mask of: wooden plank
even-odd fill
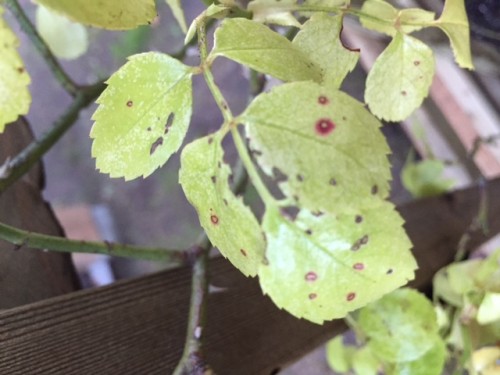
[[[181,354],[185,334],[190,284],[190,271],[185,268],[169,271],[92,290],[82,291],[21,307],[0,312],[0,371],[1,375],[24,374],[166,374],[174,368]],[[208,321],[205,333],[207,359],[218,374],[269,374],[297,358],[345,328],[340,320],[321,326],[296,319],[275,307],[261,292],[256,280],[245,278],[222,258],[211,261],[212,285],[219,287],[209,296]],[[460,238],[476,214],[479,201],[479,189],[472,188],[438,197],[421,200],[404,205],[399,210],[406,220],[406,226],[420,267],[413,285],[423,290],[429,290],[434,272],[451,261]],[[500,230],[500,215],[495,215],[500,209],[500,179],[487,184],[490,212],[490,231],[488,235],[477,233],[472,236],[471,245],[476,246]]]

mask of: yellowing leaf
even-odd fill
[[[294,221],[283,217],[276,209],[268,208],[263,219],[263,227],[267,238],[266,260],[259,270],[260,283],[264,292],[269,295],[277,306],[285,309],[297,317],[306,319],[319,324],[326,320],[344,317],[349,312],[357,309],[405,284],[414,277],[416,264],[409,250],[411,245],[402,227],[402,219],[391,204],[374,197],[378,204],[369,209],[359,209],[357,215],[346,213],[320,215],[302,210]]]
[[[123,177],[127,180],[149,175],[156,169],[164,164],[172,154],[178,150],[182,143],[190,121],[192,108],[191,68],[165,54],[150,52],[130,57],[130,61],[112,75],[107,82],[108,86],[97,101],[99,107],[92,117],[95,122],[90,134],[94,141],[92,147],[92,154],[96,159],[96,166],[102,173],[109,173],[111,177]]]
[[[382,119],[390,121],[400,121],[406,119],[415,109],[419,107],[428,93],[434,74],[435,65],[432,50],[419,40],[405,34],[397,33],[392,41],[382,54],[378,57],[368,75],[366,83],[365,99],[374,115]]]
[[[10,123],[16,120],[18,116],[27,114],[31,103],[31,97],[27,87],[30,83],[30,78],[25,69],[22,61],[17,51],[19,43],[17,38],[5,22],[2,17],[4,10],[0,5],[0,134],[4,129],[6,124]]]
[[[166,2],[170,8],[172,12],[174,17],[177,21],[181,29],[184,33],[187,33],[187,27],[183,10],[181,3],[181,0],[166,0]]]
[[[36,23],[38,31],[51,50],[57,57],[65,59],[76,59],[87,51],[88,47],[88,36],[86,28],[82,25],[71,21],[67,18],[56,13],[42,6],[37,6]]]
[[[443,30],[450,40],[451,44],[457,64],[461,67],[469,69],[474,69],[470,49],[470,34],[469,25],[464,3],[464,0],[446,0],[443,11],[439,19],[433,24]]]
[[[347,74],[354,69],[359,58],[359,51],[348,50],[342,43],[340,38],[343,18],[341,15],[332,17],[324,13],[316,13],[303,25],[302,29],[293,40],[293,44],[303,51],[314,63],[322,69],[322,83],[327,86],[333,88],[338,88],[341,84]]]
[[[215,33],[215,44],[211,56],[223,56],[250,67],[262,73],[269,74],[279,79],[286,81],[314,80],[321,81],[321,71],[305,54],[284,37],[265,26],[257,22],[241,18],[225,19]]]
[[[390,174],[390,168],[387,158],[389,149],[384,137],[379,128],[381,124],[358,101],[339,91],[321,86],[313,82],[294,82],[276,87],[271,92],[259,95],[241,116],[241,121],[245,123],[251,149],[264,172],[272,176],[276,169],[286,175],[286,180],[280,182],[280,187],[287,196],[296,200],[300,206],[313,211],[327,211],[335,213],[341,210],[351,210],[371,204],[373,195],[384,198],[388,195]]]
[[[200,222],[212,244],[219,249],[222,254],[229,259],[234,266],[247,276],[256,276],[258,266],[262,263],[265,245],[263,236],[258,222],[253,214],[240,198],[235,197],[229,187],[228,181],[231,171],[227,164],[223,160],[224,153],[221,144],[222,138],[220,132],[194,141],[185,147],[181,157],[180,182],[188,200],[196,209]]]
[[[297,2],[296,0],[253,0],[248,5],[248,10],[253,13],[253,20],[257,22],[262,22],[286,26],[290,26],[301,27],[301,25],[293,15],[291,11]]]
[[[87,25],[108,29],[131,29],[141,25],[151,23],[156,16],[155,0],[108,0],[104,1],[100,0],[34,0],[39,4],[43,5],[52,10],[62,14],[77,22]]]

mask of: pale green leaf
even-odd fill
[[[458,263],[454,263],[446,267],[448,278],[452,290],[461,295],[464,295],[477,289],[473,276],[477,271],[481,265],[481,259],[472,259]]]
[[[444,163],[441,161],[433,159],[428,159],[416,162],[409,159],[405,165],[401,173],[401,180],[404,187],[411,193],[414,198],[440,195],[450,190],[454,184],[453,180],[442,177],[445,168]]]
[[[293,15],[291,11],[298,0],[253,0],[248,5],[248,10],[252,12],[254,21],[259,22],[274,24],[285,26],[290,26],[301,27],[301,25]]]
[[[433,291],[435,298],[441,298],[446,302],[454,306],[459,307],[463,306],[463,296],[455,291],[450,284],[449,278],[448,277],[447,268],[442,268],[434,275],[433,282]]]
[[[39,33],[48,45],[50,49],[57,57],[70,60],[75,59],[82,55],[87,51],[89,43],[87,29],[81,24],[72,22],[67,18],[40,5],[37,7],[36,20],[36,25]]]
[[[211,53],[212,56],[223,56],[263,73],[272,75],[281,80],[288,81],[313,80],[321,81],[321,70],[307,56],[287,39],[264,25],[253,21],[241,18],[225,19],[216,31],[214,48]]]
[[[36,3],[46,6],[52,10],[62,14],[79,23],[112,30],[131,29],[141,25],[151,23],[156,16],[155,0],[109,0],[105,1],[99,0],[35,0]]]
[[[112,75],[107,82],[108,87],[97,100],[99,107],[93,116],[94,124],[91,131],[91,136],[94,140],[92,147],[92,156],[96,158],[97,169],[104,173],[109,173],[111,177],[123,177],[128,180],[142,176],[146,177],[166,162],[171,155],[179,149],[185,136],[190,120],[192,109],[192,92],[191,81],[192,69],[166,54],[151,52],[130,57],[129,62]]]
[[[296,82],[275,87],[271,92],[259,95],[241,116],[241,120],[246,124],[247,134],[250,140],[250,146],[259,164],[267,174],[273,175],[273,169],[277,169],[287,176],[286,181],[280,182],[280,187],[288,197],[294,197],[302,207],[315,211],[328,211],[351,210],[371,203],[374,195],[384,198],[388,195],[390,174],[390,168],[387,158],[389,149],[385,139],[379,128],[380,124],[366,109],[363,105],[346,94],[336,90],[323,87],[313,82]]]
[[[178,23],[181,29],[184,33],[187,33],[187,27],[185,19],[184,12],[182,7],[181,0],[166,0],[166,2],[170,8],[174,17]]]
[[[304,24],[302,29],[293,40],[293,44],[302,50],[322,71],[322,83],[327,86],[333,88],[338,88],[348,73],[352,71],[356,65],[359,58],[359,51],[349,50],[343,45],[340,37],[342,29],[343,17],[340,15],[332,17],[324,13],[316,13]]]
[[[326,345],[326,357],[328,365],[335,371],[340,373],[344,373],[350,370],[352,366],[352,357],[355,351],[354,347],[350,346],[345,346],[343,343],[343,335],[338,335],[333,339],[329,341]]]
[[[472,59],[470,45],[470,35],[469,24],[465,7],[464,0],[446,0],[443,11],[439,19],[433,24],[443,30],[450,40],[451,44],[457,64],[461,67],[469,69],[474,69]]]
[[[404,288],[394,292],[367,306],[360,311],[358,323],[359,327],[368,338],[368,344],[375,355],[384,361],[391,362],[406,362],[416,360],[433,347],[438,339],[438,328],[437,319],[432,303],[422,294],[412,289]]]
[[[500,293],[495,293],[489,292],[485,294],[485,295],[479,307],[477,315],[477,321],[481,324],[488,324],[498,320],[500,320]]]
[[[22,60],[17,51],[19,43],[17,38],[3,19],[4,8],[0,5],[0,134],[4,129],[6,124],[10,123],[16,120],[18,116],[27,114],[31,103],[31,97],[27,87],[31,81],[29,76],[26,71]]]
[[[364,346],[364,347],[360,349],[354,354],[352,362],[353,362],[353,369],[356,375],[377,375],[381,366],[380,362],[374,355],[368,346]]]
[[[326,213],[320,215],[304,210],[300,212],[295,220],[288,219],[272,208],[268,208],[263,219],[263,228],[267,238],[266,260],[259,270],[260,283],[264,293],[268,294],[277,306],[286,310],[297,317],[306,319],[320,324],[324,321],[343,317],[348,313],[359,308],[405,284],[414,277],[416,263],[409,250],[411,245],[402,227],[402,220],[392,204],[373,197],[379,204],[370,209],[360,209],[358,215],[339,213],[335,215]]]
[[[413,361],[396,363],[386,374],[389,375],[439,375],[443,373],[447,352],[445,344],[437,335],[433,347],[426,352],[423,356]]]
[[[432,50],[419,40],[405,34],[397,33],[390,44],[376,60],[368,75],[366,83],[365,99],[374,115],[380,118],[391,121],[400,121],[405,119],[417,108],[422,104],[423,100],[428,94],[434,74],[435,65]]]
[[[350,0],[306,0],[302,3],[306,6],[317,6],[334,8],[339,7],[337,8],[348,7],[350,4]]]
[[[481,262],[481,263],[474,275],[474,279],[477,285],[484,290],[492,292],[500,293],[500,249],[498,249]]]
[[[404,33],[410,33],[421,29],[429,25],[436,18],[434,13],[420,8],[398,9],[387,2],[383,0],[368,0],[363,3],[360,15],[360,22],[365,28],[387,34],[393,37],[398,31]]]
[[[223,160],[224,153],[221,144],[222,137],[219,133],[196,140],[184,148],[181,158],[181,166],[179,179],[185,194],[190,203],[194,206],[198,214],[200,222],[213,246],[217,247],[224,256],[245,275],[256,276],[257,269],[263,260],[265,245],[263,234],[255,217],[248,207],[244,205],[241,198],[237,198],[230,190],[228,181],[231,171],[227,164]]]

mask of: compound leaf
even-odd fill
[[[6,124],[10,123],[16,120],[18,116],[27,114],[31,103],[31,97],[27,87],[30,83],[30,78],[26,71],[23,63],[17,51],[19,43],[18,39],[5,22],[2,17],[4,10],[0,5],[0,134],[4,129]]]
[[[166,0],[166,2],[170,8],[174,17],[178,23],[182,31],[186,34],[187,32],[187,25],[185,19],[184,12],[181,4],[181,0]]]
[[[406,119],[415,109],[419,107],[428,93],[434,74],[434,60],[432,50],[425,44],[417,39],[401,33],[397,33],[390,44],[376,60],[368,75],[366,83],[365,99],[374,115],[380,118],[390,121],[400,121]]]
[[[107,82],[108,86],[97,100],[99,107],[93,116],[94,124],[91,131],[91,136],[94,140],[92,147],[92,156],[96,158],[97,169],[104,173],[109,173],[111,177],[123,177],[127,180],[150,175],[156,169],[164,164],[172,154],[178,150],[184,139],[190,120],[192,109],[192,92],[191,81],[192,69],[169,56],[161,53],[150,52],[130,57],[129,62],[112,75]]]
[[[326,320],[344,317],[349,312],[357,309],[405,284],[414,277],[416,264],[409,250],[411,245],[402,227],[402,219],[391,204],[374,197],[379,204],[369,209],[360,209],[357,215],[340,213],[318,215],[302,209],[294,221],[284,217],[276,209],[268,208],[263,219],[263,228],[266,235],[267,243],[264,263],[259,269],[260,284],[264,292],[269,295],[277,306],[286,310],[297,317],[306,319],[319,324]]]
[[[79,23],[112,30],[131,29],[141,25],[151,23],[156,16],[155,0],[109,0],[105,1],[99,0],[34,0],[39,4],[46,6],[54,11],[62,14]]]
[[[224,153],[221,144],[222,138],[219,133],[199,139],[186,146],[183,150],[181,158],[181,166],[179,179],[185,194],[190,203],[194,206],[198,214],[200,222],[212,244],[219,249],[222,254],[229,259],[234,266],[247,276],[255,276],[259,265],[263,260],[265,246],[263,234],[255,217],[247,206],[231,192],[228,181],[231,171],[227,164],[223,160]]]
[[[343,19],[342,15],[334,16],[329,16],[323,13],[316,13],[304,24],[301,30],[293,40],[293,44],[302,50],[315,64],[321,68],[323,77],[322,82],[326,86],[334,88],[338,88],[348,73],[352,71],[356,65],[359,58],[359,51],[349,50],[342,43],[340,38],[341,34]]]
[[[48,45],[51,50],[57,57],[65,59],[75,59],[84,54],[88,48],[88,34],[86,28],[82,25],[71,21],[66,17],[52,11],[41,5],[37,7],[36,20],[37,29],[42,37]]]
[[[223,56],[263,73],[271,75],[284,81],[321,80],[321,71],[304,53],[283,36],[271,30],[264,25],[253,21],[241,18],[225,19],[215,33],[215,41],[211,56]]]
[[[294,82],[276,87],[271,92],[259,95],[250,105],[240,118],[246,126],[251,148],[259,164],[267,174],[272,175],[277,169],[286,175],[286,180],[280,182],[280,187],[288,197],[294,197],[303,207],[313,211],[328,211],[351,210],[371,203],[374,195],[384,198],[388,195],[390,172],[387,156],[389,149],[380,129],[380,123],[359,102],[342,92],[324,87],[312,82]]]
[[[358,321],[359,327],[368,338],[368,344],[375,355],[384,361],[393,363],[414,361],[421,357],[432,348],[439,339],[436,313],[430,301],[423,295],[413,289],[403,288],[394,292],[367,306],[360,311]]]
[[[471,55],[470,44],[469,25],[464,0],[446,0],[443,11],[439,19],[433,24],[443,30],[450,40],[451,44],[457,64],[461,67],[469,69],[474,69]]]

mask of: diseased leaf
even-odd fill
[[[453,180],[442,177],[445,167],[442,161],[433,159],[429,159],[416,162],[413,160],[409,159],[406,163],[401,173],[401,180],[405,188],[411,193],[413,197],[426,197],[440,195],[450,190],[454,184]]]
[[[293,40],[293,44],[303,51],[322,71],[322,83],[326,86],[333,88],[338,88],[348,73],[352,71],[356,65],[359,58],[359,51],[349,50],[342,43],[340,38],[342,27],[343,17],[340,15],[332,17],[324,13],[316,13],[303,25],[302,29]]]
[[[457,64],[462,68],[473,69],[473,65],[470,47],[470,33],[469,24],[465,7],[464,0],[446,0],[443,11],[439,19],[433,24],[443,30],[450,40],[451,44]]]
[[[225,19],[215,33],[214,47],[211,53],[212,56],[223,56],[263,73],[271,75],[284,81],[321,80],[321,71],[305,54],[284,37],[265,26],[257,22],[241,18]]]
[[[181,0],[166,0],[166,2],[170,8],[174,17],[175,18],[184,34],[188,33],[187,32],[187,27],[186,23],[183,9],[181,4]]]
[[[360,15],[360,22],[365,28],[387,34],[393,37],[398,31],[404,33],[410,33],[419,30],[433,22],[435,17],[435,13],[419,8],[397,9],[387,2],[383,0],[368,0],[363,3]]]
[[[384,361],[393,363],[414,361],[421,357],[433,347],[439,339],[437,318],[432,304],[425,296],[412,289],[404,288],[394,292],[367,306],[360,311],[358,321],[359,327],[368,338],[369,345],[374,354]]]
[[[407,362],[397,362],[387,373],[387,375],[399,375],[403,374],[414,375],[439,375],[443,373],[447,352],[445,344],[438,336],[433,345],[424,355],[413,361]]]
[[[4,131],[5,125],[14,121],[21,115],[27,114],[31,103],[31,97],[27,87],[31,81],[29,76],[26,71],[23,63],[17,51],[19,43],[17,38],[3,19],[4,8],[0,4],[0,133]]]
[[[93,116],[94,124],[91,131],[91,136],[94,140],[92,147],[92,156],[96,158],[96,166],[102,173],[109,173],[111,177],[123,177],[128,180],[142,176],[146,177],[166,162],[171,155],[179,149],[185,136],[190,120],[192,109],[192,91],[191,82],[192,68],[165,54],[150,52],[129,57],[129,62],[112,75],[107,82],[108,87],[97,100],[99,107]]]
[[[263,220],[263,227],[267,241],[264,265],[259,268],[260,283],[264,293],[268,294],[277,306],[286,310],[297,317],[306,319],[319,324],[326,320],[344,317],[349,312],[357,309],[405,284],[414,277],[416,264],[409,250],[411,245],[402,227],[402,219],[391,204],[374,197],[378,204],[369,209],[360,209],[357,215],[346,213],[318,215],[302,209],[294,221],[284,217],[276,210],[268,207]]]
[[[71,21],[67,18],[40,5],[37,7],[36,20],[37,29],[42,37],[48,45],[51,50],[57,57],[70,60],[75,59],[84,54],[88,48],[88,36],[87,29],[82,25]]]
[[[252,12],[254,21],[259,22],[274,24],[285,26],[290,26],[301,27],[301,25],[293,15],[291,11],[298,0],[253,0],[248,5],[248,10]]]
[[[35,0],[36,3],[43,5],[54,11],[62,14],[77,22],[87,25],[114,30],[131,29],[141,25],[151,23],[156,16],[155,0],[109,0],[105,1],[99,0]]]
[[[339,91],[323,87],[313,82],[296,82],[275,87],[271,92],[259,95],[241,116],[241,121],[246,124],[247,135],[250,140],[250,146],[257,161],[266,173],[272,176],[274,171],[278,170],[286,176],[286,180],[279,183],[280,187],[288,197],[292,197],[299,202],[300,206],[313,211],[327,211],[335,213],[341,210],[353,210],[373,203],[372,196],[387,197],[389,188],[390,168],[387,158],[389,151],[386,141],[379,128],[380,124],[358,101]]]
[[[419,107],[428,93],[434,74],[435,65],[432,50],[419,40],[405,34],[397,33],[392,41],[382,54],[378,57],[368,75],[366,83],[365,99],[374,115],[382,119],[390,121],[400,121],[406,119],[415,109]]]
[[[236,198],[229,188],[228,179],[231,172],[229,166],[223,162],[224,153],[221,144],[221,132],[196,140],[184,148],[181,158],[181,166],[179,179],[185,194],[190,203],[194,206],[198,214],[200,222],[212,244],[219,249],[222,254],[229,259],[234,266],[247,276],[256,276],[258,266],[262,263],[265,246],[263,234],[255,217],[248,207],[243,204],[242,198]]]

